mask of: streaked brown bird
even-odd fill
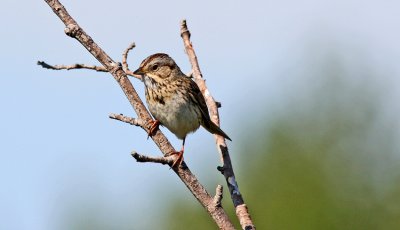
[[[166,127],[179,138],[183,140],[182,149],[178,152],[172,154],[179,154],[172,166],[180,165],[183,160],[184,147],[187,134],[195,131],[201,126],[211,133],[220,135],[227,139],[231,140],[228,135],[219,128],[216,124],[211,121],[205,100],[197,84],[183,73],[172,58],[166,54],[158,53],[150,56],[143,60],[138,69],[134,73],[142,76],[142,80],[145,86],[146,101],[150,112],[155,119],[152,124],[149,135],[153,134],[160,124]]]

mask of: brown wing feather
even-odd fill
[[[191,98],[194,102],[194,103],[198,104],[201,112],[202,118],[202,126],[211,133],[220,135],[231,141],[230,137],[224,132],[214,123],[211,120],[208,112],[208,108],[206,104],[205,100],[199,88],[195,82],[188,78],[187,79],[190,85],[191,90],[188,92],[192,92],[191,97]]]

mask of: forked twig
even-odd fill
[[[124,52],[122,56],[122,67],[126,74],[134,77],[140,80],[141,80],[141,76],[139,75],[134,74],[133,71],[130,70],[128,66],[127,59],[129,51],[133,49],[135,47],[135,43],[131,43]]]
[[[108,72],[108,70],[103,66],[99,66],[82,64],[62,65],[51,65],[43,61],[38,61],[37,64],[38,65],[42,66],[44,68],[54,70],[66,70],[81,69],[85,69],[94,70],[100,72]],[[141,76],[139,75],[134,74],[129,68],[127,62],[128,52],[134,48],[135,47],[135,43],[131,43],[127,48],[122,55],[122,67],[126,74],[130,76],[132,76],[138,79],[141,79]]]

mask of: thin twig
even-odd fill
[[[42,66],[43,68],[55,70],[62,70],[81,69],[87,69],[94,70],[100,72],[108,72],[108,70],[103,66],[88,65],[82,64],[64,65],[51,65],[43,61],[38,61],[37,64],[38,65]]]
[[[137,126],[141,127],[146,130],[145,123],[142,119],[137,118],[133,118],[126,116],[122,115],[124,114],[119,114],[111,113],[109,116],[109,118],[117,120]]]
[[[223,189],[222,185],[217,185],[216,189],[216,193],[214,197],[213,202],[215,206],[221,206],[221,202],[223,197]]]
[[[99,66],[82,64],[62,65],[51,65],[43,61],[38,61],[37,64],[43,67],[43,68],[55,70],[64,70],[81,69],[85,69],[94,70],[100,72],[108,72],[108,70],[103,66]],[[127,62],[128,52],[134,48],[135,47],[135,43],[131,43],[123,53],[122,58],[122,67],[124,71],[125,71],[127,75],[132,76],[140,80],[141,80],[141,76],[139,75],[134,74],[129,68]]]
[[[129,51],[135,48],[135,43],[131,43],[123,53],[122,56],[122,67],[126,74],[134,77],[140,80],[141,80],[141,76],[139,75],[134,74],[133,71],[130,70],[128,66],[127,59]]]
[[[172,165],[173,161],[174,163],[174,159],[172,156],[164,157],[165,156],[158,157],[154,157],[140,154],[135,151],[132,151],[131,156],[136,159],[137,162],[148,162],[164,164]]]
[[[69,14],[61,3],[57,0],[44,0],[52,9],[55,14],[59,17],[66,27],[64,31],[67,35],[78,40],[113,76],[118,83],[140,119],[147,121],[152,118],[133,87],[121,65],[112,60],[93,40],[77,23]],[[172,169],[179,177],[195,197],[202,205],[204,207],[220,229],[234,229],[233,225],[223,208],[213,205],[213,198],[199,182],[189,169],[188,167],[174,167]],[[159,129],[152,135],[152,138],[163,154],[166,156],[173,152],[176,152],[168,140]],[[146,126],[146,132],[150,131]]]
[[[220,154],[221,160],[223,164],[222,168],[219,169],[223,174],[226,180],[228,187],[236,212],[237,216],[240,221],[242,229],[256,229],[249,214],[247,208],[245,204],[237,183],[235,177],[229,153],[225,140],[222,136],[218,135],[213,135],[215,136],[217,148]],[[219,125],[219,120],[218,105],[215,101],[208,89],[203,78],[198,62],[197,57],[193,48],[190,38],[191,34],[187,26],[186,20],[181,21],[181,36],[183,40],[186,52],[189,58],[192,68],[193,72],[193,76],[200,89],[202,93],[205,98],[207,105],[210,111],[210,116],[212,120],[215,124]]]

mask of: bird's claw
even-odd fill
[[[159,128],[160,122],[157,120],[151,120],[150,122],[149,120],[150,127],[147,138],[148,139],[149,137],[154,135],[156,130]]]
[[[171,166],[171,168],[174,168],[176,166],[180,166],[183,161],[183,155],[184,151],[182,150],[178,152],[174,152],[169,155],[178,155],[177,157]]]

